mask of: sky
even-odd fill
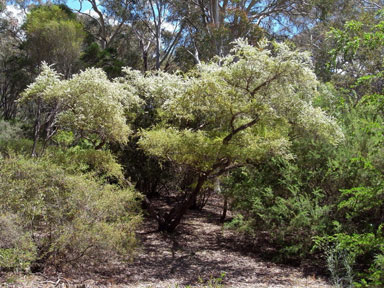
[[[96,17],[95,12],[91,9],[91,4],[86,0],[58,0],[61,2],[65,2],[66,5],[71,8],[77,11],[80,7],[80,1],[82,1],[82,7],[81,12],[86,13]],[[10,5],[8,1],[5,2],[8,2],[6,6],[6,10],[9,16],[10,16],[18,22],[18,26],[22,24],[25,18],[25,12],[19,8],[15,5],[11,4]],[[173,32],[175,27],[170,23],[165,23],[164,27],[167,31],[172,32]],[[279,32],[279,30],[283,27],[278,23],[274,23],[273,28],[274,32]],[[55,0],[42,0],[42,2],[55,2]],[[290,34],[296,34],[296,31],[292,32],[291,30]],[[0,15],[0,17],[2,16],[4,15]]]
[[[8,3],[7,2],[5,11],[2,13],[0,13],[0,16],[4,16],[7,15],[7,17],[11,17],[15,21],[17,21],[17,24],[20,25],[22,24],[28,11],[28,9],[24,10],[13,4]],[[70,8],[78,10],[80,7],[80,2],[77,0],[67,0],[66,3]],[[81,11],[85,13],[89,13],[91,6],[89,2],[87,1],[83,1],[82,9]]]
[[[80,1],[76,0],[67,0],[66,5],[67,3],[67,6],[73,9],[74,9],[78,10],[80,6]],[[91,7],[90,3],[87,1],[82,1],[82,12],[89,11],[89,10]]]

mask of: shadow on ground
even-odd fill
[[[225,287],[268,287],[272,288],[301,287],[315,288],[330,287],[325,281],[318,277],[305,275],[300,268],[275,264],[268,259],[262,258],[260,253],[250,247],[257,247],[257,242],[247,243],[246,239],[239,240],[239,236],[228,230],[223,230],[219,221],[221,209],[221,200],[215,196],[202,211],[189,211],[182,223],[173,234],[156,232],[157,225],[153,220],[146,219],[137,234],[141,244],[133,260],[129,262],[115,259],[109,255],[104,263],[85,263],[80,267],[68,267],[65,273],[49,272],[43,274],[26,277],[21,285],[7,287],[121,287],[134,288],[145,287],[157,288],[180,287],[208,287],[209,283],[220,282]],[[265,243],[260,243],[260,249],[265,250]]]

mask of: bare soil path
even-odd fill
[[[146,220],[138,234],[141,243],[134,260],[130,263],[115,262],[111,261],[106,265],[97,265],[87,271],[81,270],[73,270],[69,273],[25,277],[21,283],[18,279],[14,284],[3,284],[3,287],[107,287],[125,287],[129,288],[138,287],[163,288],[190,287],[268,287],[280,288],[297,287],[330,288],[326,281],[315,276],[305,276],[301,269],[275,264],[262,259],[251,252],[244,251],[238,244],[230,231],[225,231],[219,223],[220,211],[217,201],[212,201],[201,211],[190,211],[184,221],[173,235],[169,235],[155,232],[156,223]]]

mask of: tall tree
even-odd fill
[[[323,17],[336,6],[336,0],[320,1],[274,0],[263,1],[259,0],[246,1],[224,0],[200,0],[196,1],[174,1],[177,8],[174,13],[178,13],[184,17],[187,26],[184,41],[186,48],[186,52],[190,54],[195,63],[209,59],[216,55],[226,55],[231,48],[231,43],[236,39],[240,37],[248,38],[251,43],[257,43],[262,36],[277,37],[287,38],[300,32],[308,26],[312,27],[321,17]],[[180,62],[185,61],[183,58]]]
[[[148,1],[138,1],[136,6],[137,18],[133,26],[136,35],[140,44],[140,48],[142,52],[143,58],[144,71],[151,69],[159,70],[160,69],[167,69],[172,55],[175,49],[178,45],[184,31],[185,24],[183,18],[172,12],[174,11],[173,2],[168,0],[150,0]],[[154,57],[154,63],[150,63],[150,51],[153,51]]]
[[[50,64],[55,64],[58,71],[68,78],[74,72],[74,67],[80,56],[82,45],[85,35],[82,24],[76,20],[76,16],[65,6],[50,5],[45,6],[40,6],[33,8],[27,17],[24,27],[27,39],[26,44],[26,48],[29,56],[35,65],[39,65],[43,60]]]
[[[2,13],[0,13],[0,117],[1,117],[7,120],[14,119],[17,113],[17,105],[16,101],[19,97],[19,93],[26,88],[27,84],[31,81],[32,77],[30,71],[26,54],[22,47],[23,41],[20,25],[20,19],[17,19],[17,16],[7,9],[4,1],[4,9]]]
[[[119,1],[111,0],[104,0],[100,1],[94,0],[79,0],[79,8],[73,10],[90,20],[88,27],[89,32],[97,38],[102,48],[105,49],[111,46],[122,31],[124,27],[132,18],[134,14],[134,5],[136,1],[128,0]],[[83,8],[84,3],[92,6],[86,13]]]
[[[368,31],[370,26],[376,25],[382,19],[379,12],[383,7],[383,1],[357,0],[348,0],[344,1],[324,1],[324,3],[319,2],[320,7],[317,13],[312,13],[310,22],[312,24],[305,27],[291,39],[301,48],[311,51],[315,67],[316,74],[324,81],[330,81],[335,74],[340,74],[341,70],[335,68],[335,62],[331,59],[336,55],[331,55],[335,49],[340,51],[341,41],[338,45],[334,36],[336,36],[334,32],[338,31],[345,30],[345,23],[349,21],[356,21],[364,23],[362,29]],[[333,30],[333,35],[329,35],[330,30]],[[339,61],[338,66],[342,65]],[[339,60],[343,58],[340,53],[341,58]]]

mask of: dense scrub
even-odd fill
[[[0,240],[1,268],[30,268],[37,269],[36,265],[49,263],[59,267],[65,264],[81,261],[88,257],[100,259],[111,253],[119,253],[127,258],[135,245],[135,229],[140,221],[138,205],[139,195],[130,188],[123,188],[104,183],[91,175],[73,175],[58,166],[43,159],[29,159],[19,156],[11,156],[0,159],[0,195],[2,200],[1,207],[1,236]]]
[[[229,208],[236,216],[224,225],[254,238],[263,233],[276,249],[272,256],[275,260],[298,264],[309,258],[326,267],[333,283],[341,287],[382,287],[384,283],[384,133],[383,58],[384,34],[383,1],[192,1],[187,8],[172,0],[144,3],[91,2],[95,14],[86,16],[64,5],[38,5],[29,11],[22,26],[13,25],[16,20],[7,14],[7,4],[0,7],[0,61],[0,270],[29,269],[34,271],[52,265],[58,267],[88,258],[100,258],[107,253],[117,253],[129,258],[135,246],[135,230],[141,219],[140,204],[158,223],[158,229],[173,233],[189,209],[202,210],[211,192],[223,195],[223,222]],[[165,28],[164,23],[172,23],[174,31]]]

